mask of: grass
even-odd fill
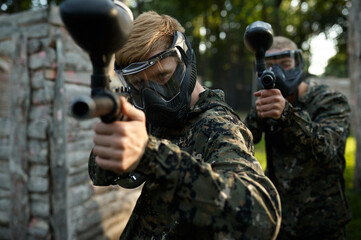
[[[347,239],[354,240],[361,240],[361,229],[360,231],[361,223],[361,191],[355,191],[353,188],[354,173],[355,161],[356,141],[354,137],[349,137],[346,144],[345,159],[346,157],[346,168],[344,174],[345,181],[346,187],[346,197],[350,207],[352,214],[352,219],[350,223],[348,223],[346,227]]]
[[[356,143],[355,138],[351,136],[347,140],[345,154],[346,164],[346,168],[344,174],[346,189],[345,194],[352,213],[352,220],[346,226],[346,234],[348,240],[360,240],[361,238],[361,191],[355,191],[353,188],[354,171],[355,161],[355,157]],[[262,139],[259,143],[255,145],[255,155],[262,165],[263,169],[266,169],[266,157],[264,139]]]

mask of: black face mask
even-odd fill
[[[277,64],[271,66],[269,70],[272,70],[275,75],[276,79],[275,84],[275,88],[279,89],[284,97],[287,97],[297,92],[298,88],[299,83],[300,84],[301,80],[301,76],[303,71],[297,68],[293,68],[289,70],[285,70]]]
[[[191,96],[195,86],[197,73],[196,73],[195,54],[190,44],[184,35],[180,32],[176,31],[174,34],[174,39],[170,48],[158,54],[143,62],[136,62],[122,68],[116,68],[115,71],[119,74],[121,79],[123,78],[130,89],[134,106],[145,112],[147,122],[154,126],[161,127],[174,128],[183,127],[190,108]],[[161,80],[151,79],[146,80],[137,78],[141,72],[157,64],[168,57],[176,58],[178,63],[172,76],[163,84]]]
[[[294,60],[295,65],[292,69],[288,70],[284,70],[279,64],[274,64],[268,68],[275,74],[276,79],[275,84],[275,88],[279,89],[284,97],[287,97],[297,92],[298,86],[301,82],[301,78],[303,71],[303,59],[301,50],[288,50],[284,51],[270,54],[266,54],[265,59],[268,60],[280,60],[290,58]]]
[[[196,79],[196,71],[195,64],[191,64],[190,66],[186,68],[186,72],[182,83],[180,87],[180,90],[176,97],[169,101],[164,101],[164,99],[159,97],[159,95],[154,93],[154,91],[148,88],[144,88],[141,92],[144,103],[144,109],[146,116],[147,122],[154,126],[161,127],[174,128],[178,128],[183,126],[185,122],[187,116],[190,109],[191,95],[193,91],[195,85]]]

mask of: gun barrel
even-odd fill
[[[261,76],[260,75],[260,80],[262,84],[264,89],[271,89],[275,87],[275,82],[276,78],[274,74],[271,70],[265,70]]]
[[[114,102],[111,98],[104,96],[90,97],[86,96],[82,96],[74,100],[70,107],[70,112],[73,117],[79,120],[89,119],[91,118],[100,117],[106,115],[110,113],[114,110]]]
[[[274,87],[274,83],[273,79],[272,79],[268,77],[264,78],[262,80],[263,85],[265,89],[272,89]]]

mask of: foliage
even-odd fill
[[[352,213],[352,217],[351,222],[346,225],[347,239],[352,240],[361,239],[361,232],[359,228],[361,225],[361,191],[354,190],[354,171],[355,163],[356,143],[356,139],[352,136],[348,138],[345,151],[346,167],[344,174],[346,190],[346,198],[350,207]]]
[[[347,78],[348,76],[347,56],[346,50],[344,51],[339,51],[338,54],[333,57],[329,59],[328,64],[325,69],[325,73],[322,75],[328,76],[332,76],[340,78]]]
[[[348,138],[345,151],[346,166],[344,175],[345,179],[346,189],[352,190],[353,188],[354,171],[355,163],[356,143],[356,139],[352,136]]]
[[[267,166],[266,153],[265,148],[265,144],[264,135],[261,140],[261,141],[256,144],[255,145],[255,156],[256,158],[260,163],[264,171],[265,171]]]
[[[361,233],[360,229],[361,223],[361,191],[355,191],[348,189],[346,189],[346,197],[352,213],[352,217],[351,222],[349,222],[346,226],[346,235],[348,240],[357,240],[361,239]]]
[[[329,59],[328,64],[326,67],[324,75],[328,76],[332,76],[342,78],[347,78],[348,76],[348,66],[347,45],[345,37],[345,34],[341,34],[341,35],[338,41],[338,45],[336,46],[337,50],[337,54],[333,57]]]

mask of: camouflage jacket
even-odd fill
[[[287,102],[284,110],[280,119],[274,121],[273,132],[267,125],[265,121],[258,118],[256,110],[252,108],[245,121],[254,136],[255,143],[260,140],[263,131],[265,134],[267,158],[267,167],[266,174],[272,180],[279,192],[282,204],[282,222],[279,239],[307,239],[318,234],[326,234],[341,228],[350,218],[350,214],[344,193],[344,183],[343,174],[345,167],[344,153],[346,140],[350,130],[350,108],[345,96],[338,92],[331,91],[326,85],[318,85],[313,81],[308,81],[309,86],[307,92],[298,99],[298,103],[294,106]]]
[[[200,94],[200,99],[191,110],[185,128],[178,130],[152,129],[149,141],[144,154],[136,170],[147,178],[139,198],[127,225],[120,239],[268,239],[274,239],[280,227],[280,200],[273,184],[264,174],[259,163],[254,157],[251,133],[223,100],[223,92],[215,90],[207,90]],[[97,173],[102,174],[98,171],[90,171],[91,175]],[[96,175],[90,177],[96,180]]]

